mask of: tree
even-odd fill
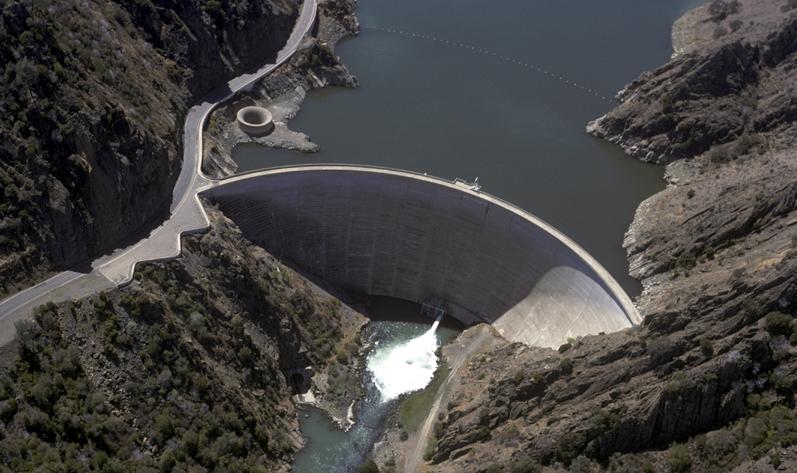
[[[379,473],[379,469],[377,465],[372,458],[366,461],[366,462],[361,465],[359,469],[359,473]]]

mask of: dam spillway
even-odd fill
[[[300,271],[341,288],[375,296],[389,296],[422,304],[431,302],[465,324],[489,322],[507,339],[537,346],[558,347],[570,337],[619,330],[641,321],[631,301],[610,275],[589,254],[557,230],[532,215],[493,196],[450,181],[405,171],[357,166],[299,166],[253,172],[224,180],[202,193],[240,227],[246,237]]]

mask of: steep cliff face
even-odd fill
[[[79,301],[41,308],[35,322],[23,323],[18,331],[19,355],[11,369],[0,369],[0,463],[12,471],[203,471],[286,472],[301,441],[292,395],[308,387],[310,374],[326,376],[328,393],[349,397],[341,404],[348,405],[359,391],[349,377],[357,367],[352,360],[359,350],[358,337],[364,318],[244,239],[237,228],[217,212],[210,211],[211,229],[205,236],[185,238],[183,254],[173,262],[144,265],[130,285]]]
[[[567,467],[576,464],[632,465],[618,471],[688,471],[669,469],[671,443],[685,442],[696,471],[729,471],[736,466],[778,454],[797,440],[797,414],[793,409],[797,377],[796,350],[787,339],[793,334],[797,286],[792,275],[773,287],[757,287],[758,282],[745,281],[738,287],[748,295],[676,294],[677,303],[666,311],[647,313],[643,326],[618,333],[581,339],[556,351],[505,344],[474,356],[460,374],[459,386],[438,418],[431,459],[439,471],[484,471],[495,464],[496,471],[512,471],[513,465],[525,462]],[[754,418],[767,419],[760,428]],[[745,429],[761,429],[754,435]]]
[[[439,419],[429,456],[437,471],[538,471],[544,464],[547,471],[638,471],[665,472],[790,471],[797,468],[797,360],[797,323],[793,317],[797,311],[797,178],[794,69],[797,64],[796,3],[778,0],[717,1],[687,14],[675,27],[676,54],[669,64],[638,79],[620,93],[621,105],[589,126],[588,131],[617,143],[637,158],[667,165],[668,188],[641,204],[625,240],[633,275],[641,279],[645,290],[636,302],[644,319],[643,325],[615,334],[577,339],[555,351],[505,344],[472,356]]]
[[[273,58],[290,33],[299,9],[297,0],[264,0],[244,2],[197,0],[182,2],[159,0],[109,2],[68,0],[61,2],[5,2],[0,13],[0,59],[3,81],[0,91],[0,177],[3,198],[0,202],[0,294],[11,292],[50,271],[75,264],[119,243],[122,239],[157,222],[169,209],[172,186],[179,169],[183,116],[192,101],[236,73]]]
[[[224,79],[273,61],[293,28],[301,4],[301,0],[258,0],[245,2],[201,0],[184,1],[162,0],[141,1],[135,0],[120,0],[120,4],[140,31],[144,39],[169,59],[179,64],[188,66],[190,78],[187,85],[192,94],[200,96],[219,86]]]

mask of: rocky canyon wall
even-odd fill
[[[298,0],[262,0],[243,2],[146,0],[110,2],[69,0],[56,2],[5,2],[0,13],[0,68],[3,79],[0,88],[0,180],[3,194],[0,203],[0,294],[8,294],[52,272],[88,259],[159,222],[168,213],[172,188],[180,167],[183,117],[191,103],[232,76],[272,59],[289,35],[298,12]]]

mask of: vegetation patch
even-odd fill
[[[130,285],[79,301],[41,307],[34,321],[18,325],[19,355],[10,372],[0,375],[0,463],[15,471],[106,471],[165,472],[204,471],[267,472],[285,468],[299,445],[299,434],[288,381],[290,374],[309,366],[323,370],[343,343],[350,345],[358,320],[288,270],[276,271],[274,259],[258,253],[230,227],[220,236],[216,227],[205,237],[185,239],[182,258],[169,262],[143,265]]]
[[[409,394],[401,403],[399,410],[399,420],[403,430],[407,432],[416,432],[423,423],[426,418],[438,392],[448,376],[450,369],[445,362],[441,362],[437,369],[433,378],[429,385],[425,389]]]

